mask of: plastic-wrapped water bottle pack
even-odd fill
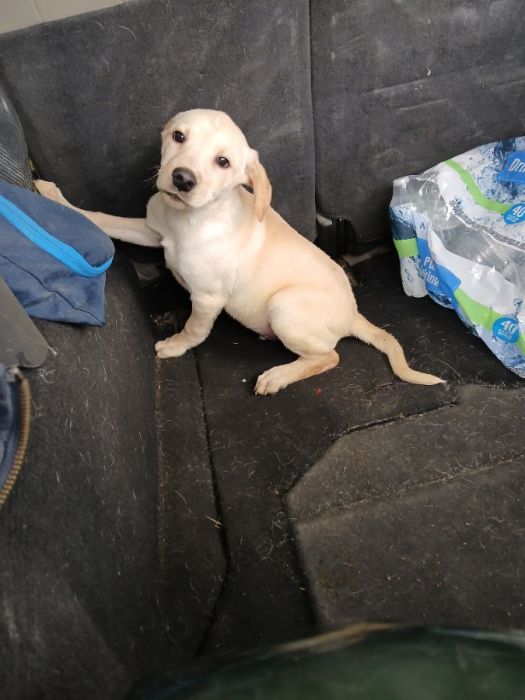
[[[395,245],[400,256],[403,287],[408,295],[418,297],[429,295],[438,303],[454,310],[469,329],[481,338],[506,367],[525,379],[525,213],[525,136],[488,144],[441,163],[419,175],[395,179],[390,215]]]

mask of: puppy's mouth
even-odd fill
[[[178,192],[172,192],[165,190],[161,189],[159,191],[168,197],[173,200],[181,203],[186,204],[186,202],[180,197]]]

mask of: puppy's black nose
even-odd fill
[[[175,187],[179,190],[184,192],[188,192],[195,186],[196,182],[196,176],[191,170],[184,168],[178,168],[174,169],[172,173],[172,180]]]

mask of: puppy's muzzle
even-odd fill
[[[188,192],[192,190],[196,183],[196,176],[191,170],[184,168],[175,168],[172,172],[172,181],[175,187],[180,191],[184,192]]]

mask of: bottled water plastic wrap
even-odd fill
[[[525,376],[525,209],[525,137],[502,141],[479,147],[427,170],[420,175],[395,179],[390,211],[394,242],[400,257],[403,288],[408,295],[419,297],[429,295],[441,305],[454,309],[466,326],[483,340],[504,365],[521,377]]]

